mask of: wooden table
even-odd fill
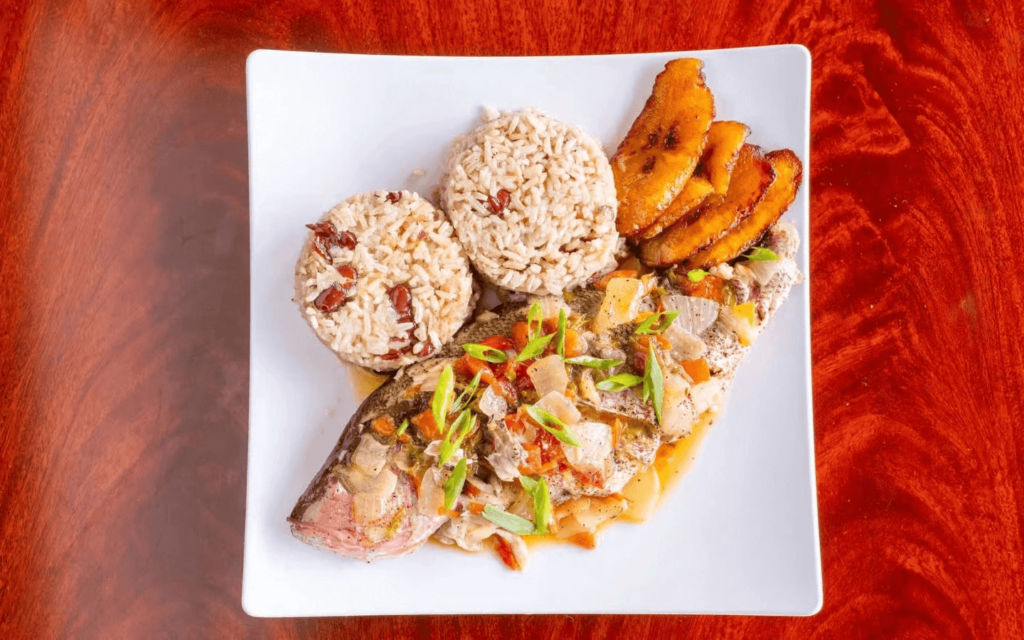
[[[530,10],[513,3],[422,0],[406,7],[354,1],[0,2],[0,638],[283,637],[672,637],[743,638],[1024,637],[1024,284],[1024,10],[1018,2],[980,0],[933,7],[931,2],[661,2],[641,9],[624,2],[538,3]],[[805,619],[609,616],[379,618],[275,621],[250,619],[240,608],[247,431],[248,341],[248,220],[244,57],[255,48],[435,55],[491,55],[613,53],[743,46],[803,42],[814,54],[811,172],[814,391],[825,605],[820,615]]]

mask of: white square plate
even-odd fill
[[[789,147],[803,159],[805,183],[788,214],[803,236],[798,262],[807,274],[810,55],[804,47],[789,45],[746,49],[632,55],[532,58],[427,58],[256,51],[247,61],[251,223],[251,358],[249,454],[242,604],[254,616],[310,616],[477,613],[729,613],[809,615],[819,611],[822,599],[813,451],[808,280],[796,287],[739,372],[721,420],[713,427],[695,464],[647,524],[612,524],[594,552],[553,544],[535,550],[526,573],[511,572],[488,554],[472,555],[429,544],[407,557],[366,564],[321,552],[292,539],[285,518],[336,442],[341,430],[361,399],[346,369],[315,338],[292,303],[293,268],[309,222],[357,191],[406,188],[429,196],[451,139],[477,125],[483,104],[505,109],[535,106],[594,135],[612,153],[648,97],[655,77],[669,58],[700,56],[716,102],[717,118],[744,121],[752,130],[750,141],[768,150]]]

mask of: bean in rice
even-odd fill
[[[441,188],[442,206],[447,212],[468,255],[480,274],[501,288],[527,293],[557,294],[583,284],[611,261],[619,239],[615,227],[617,203],[615,184],[607,156],[598,141],[577,128],[551,118],[532,108],[518,112],[488,113],[489,120],[468,135],[455,140],[448,158]]]
[[[474,295],[473,281],[467,258],[445,216],[426,200],[409,191],[389,192],[383,190],[355,195],[328,211],[313,228],[303,247],[296,269],[296,298],[302,314],[320,340],[344,360],[381,371],[397,369],[430,356],[452,337],[469,315]]]

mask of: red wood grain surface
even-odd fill
[[[387,4],[364,1],[24,2],[0,0],[0,638],[305,637],[558,638],[570,636],[744,638],[1024,638],[1024,286],[1019,275],[1024,238],[1024,6],[1011,0],[796,2],[532,2],[432,0]],[[811,172],[814,391],[825,605],[820,615],[806,619],[609,616],[416,617],[274,621],[248,618],[240,607],[247,431],[248,343],[248,215],[244,61],[253,48],[438,55],[544,55],[716,48],[791,42],[806,44],[814,57]]]

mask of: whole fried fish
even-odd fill
[[[316,547],[365,561],[410,553],[431,537],[471,550],[480,550],[487,541],[497,545],[508,565],[519,568],[525,565],[524,531],[507,523],[511,521],[559,534],[578,531],[592,535],[597,522],[621,514],[628,502],[620,493],[631,479],[650,467],[661,444],[686,437],[701,417],[718,412],[740,361],[800,276],[793,259],[798,244],[795,229],[784,221],[772,229],[762,243],[780,256],[778,262],[744,262],[712,268],[704,285],[654,275],[612,278],[603,291],[593,287],[569,294],[503,305],[463,328],[436,357],[401,370],[368,397],[348,423],[325,463],[297,502],[288,519],[295,537]],[[555,510],[539,523],[536,499],[525,488],[541,481]],[[441,426],[434,419],[438,385],[449,409]],[[661,391],[645,394],[654,367],[660,372]],[[455,433],[461,411],[472,417],[460,436]],[[452,376],[452,391],[445,395],[444,375]],[[459,482],[457,466],[465,468],[465,479]],[[646,362],[653,352],[657,366]]]

